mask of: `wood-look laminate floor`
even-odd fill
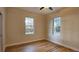
[[[34,42],[26,44],[19,45],[15,46],[8,47],[6,48],[6,52],[74,52],[74,51],[68,48],[66,48],[62,46],[52,43],[46,40],[42,40],[40,41]]]

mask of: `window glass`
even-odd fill
[[[25,34],[34,34],[34,18],[32,17],[25,17]]]

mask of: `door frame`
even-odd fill
[[[5,7],[0,7],[0,12],[2,15],[2,41],[3,47],[2,48],[2,52],[5,52],[5,15],[6,15],[5,11]]]

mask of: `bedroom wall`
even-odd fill
[[[28,43],[29,42],[41,40],[45,39],[45,20],[43,15],[38,14],[30,12],[17,8],[6,8],[6,13],[7,11],[6,18],[6,46],[14,45],[24,43]],[[24,32],[25,31],[24,27],[25,29],[24,25],[24,21],[26,16],[33,16],[34,18],[35,23],[34,21],[35,25],[35,34],[33,35],[25,35]]]
[[[61,33],[61,35],[60,38],[58,38],[58,40],[55,39],[53,39],[53,35],[49,32],[49,29],[47,30],[48,35],[47,35],[48,36],[48,39],[50,41],[70,48],[79,51],[79,8],[65,8],[56,12],[47,15],[47,23],[48,23],[47,28],[49,28],[49,22],[54,19],[53,19],[55,16],[60,16],[61,17],[61,32],[60,33]],[[50,31],[52,31],[50,30]],[[49,32],[49,33],[48,32]]]

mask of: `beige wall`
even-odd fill
[[[53,42],[57,43],[64,46],[69,47],[71,48],[79,51],[79,8],[65,8],[61,10],[54,13],[48,14],[47,17],[47,24],[51,19],[52,21],[55,16],[60,16],[62,21],[60,22],[62,22],[61,29],[61,37],[60,35],[61,39],[57,40],[53,39],[52,36],[53,36],[49,31],[49,36],[48,40],[52,41]],[[49,26],[48,25],[48,27],[49,27]],[[48,31],[48,30],[47,29],[47,31]]]
[[[13,44],[26,43],[39,40],[45,39],[45,20],[43,15],[37,14],[23,10],[22,10],[18,8],[7,8],[6,11],[7,12],[6,19],[6,46],[13,45]],[[25,31],[24,26],[24,21],[26,16],[33,16],[34,17],[35,25],[35,34],[33,35],[25,35],[24,32]]]

